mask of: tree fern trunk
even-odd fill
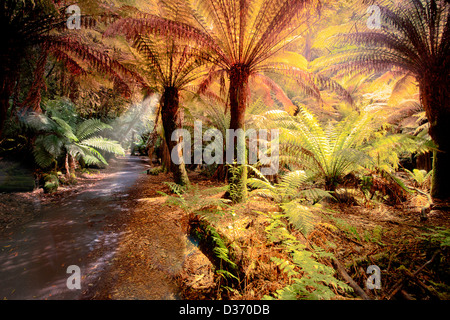
[[[450,203],[450,148],[446,146],[446,151],[441,147],[439,151],[434,151],[433,162],[433,169],[434,169],[432,178],[431,195],[435,203],[436,202],[442,202]]]
[[[41,49],[41,52],[36,64],[34,72],[34,79],[26,97],[22,103],[23,109],[36,112],[42,112],[40,104],[41,102],[41,90],[46,89],[45,78],[45,67],[47,62],[48,54],[48,47],[44,45]]]
[[[70,174],[71,180],[75,182],[76,180],[76,172],[75,174],[76,166],[76,161],[74,157],[70,155],[69,156],[69,164]]]
[[[179,106],[179,93],[177,88],[173,87],[166,87],[161,98],[161,116],[164,133],[168,148],[169,148],[169,154],[175,149],[180,141],[172,141],[171,138],[173,132],[178,129],[182,128]],[[180,164],[175,164],[172,160],[168,169],[172,171],[175,183],[182,185],[188,185],[189,181],[185,167],[185,165],[181,151],[179,151]]]
[[[169,147],[168,148],[165,138],[162,142],[161,147],[161,162],[163,169],[164,172],[172,172],[172,165],[170,156]]]
[[[433,161],[433,173],[431,190],[431,194],[433,201],[444,202],[450,202],[450,109],[448,103],[448,98],[450,94],[449,84],[450,78],[444,69],[444,74],[437,71],[431,73],[431,75],[426,75],[419,81],[420,85],[420,89],[421,101],[424,107],[430,126],[429,133],[434,142],[439,150],[434,152]]]
[[[248,67],[239,64],[232,67],[229,74],[230,80],[229,96],[230,106],[230,129],[235,131],[239,129],[245,130],[245,115],[248,99],[248,87],[249,71]],[[230,183],[234,188],[234,192],[231,193],[231,198],[233,202],[238,203],[245,201],[247,197],[247,187],[246,183],[247,177],[247,169],[244,165],[240,170],[236,171],[239,173],[230,176]],[[245,141],[241,141],[242,148],[238,148],[238,138],[234,136],[233,141],[234,150],[230,150],[227,146],[227,152],[231,152],[233,151],[234,159],[239,159],[240,156],[244,161],[246,163]],[[230,145],[231,141],[227,141],[227,144]]]
[[[65,158],[65,164],[66,176],[66,180],[69,181],[70,181],[71,175],[69,163],[69,155],[70,154],[66,153]]]
[[[10,108],[9,100],[13,92],[13,88],[14,82],[13,78],[3,74],[4,75],[0,75],[0,131],[0,139],[2,136],[5,123],[7,121],[9,106]],[[5,70],[0,70],[1,71],[3,72]]]
[[[0,95],[0,138],[2,137],[4,125],[7,119],[7,115],[9,107],[9,95],[7,91],[5,90],[1,90]]]

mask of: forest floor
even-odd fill
[[[217,272],[218,268],[201,252],[195,242],[187,234],[190,209],[180,207],[169,201],[176,198],[165,183],[172,180],[170,175],[161,173],[157,175],[140,175],[126,199],[127,215],[116,215],[115,222],[107,225],[120,235],[115,255],[94,285],[84,292],[82,299],[261,299],[288,285],[291,281],[270,258],[274,257],[287,258],[280,246],[268,240],[266,231],[270,215],[280,211],[279,206],[270,200],[252,196],[245,204],[230,206],[224,209],[217,207],[220,217],[211,223],[242,250],[241,268],[245,271],[238,288],[230,288]],[[316,245],[331,253],[357,285],[372,299],[416,299],[421,300],[450,299],[449,251],[445,248],[441,248],[430,232],[438,227],[450,227],[448,212],[434,210],[429,213],[427,220],[421,220],[420,210],[427,201],[423,196],[410,196],[406,202],[396,206],[391,206],[375,201],[364,204],[332,203],[324,204],[321,210],[319,226],[306,238],[291,228],[292,233],[302,242]],[[16,219],[12,219],[10,214],[0,216],[0,232],[6,233],[11,229],[33,218],[32,213],[38,197],[41,201],[54,202],[61,201],[67,193],[75,193],[102,178],[107,172],[102,171],[88,176],[76,187],[63,189],[52,195],[44,195],[39,192],[18,194],[0,194],[0,205],[17,215]],[[189,176],[195,192],[194,200],[187,204],[196,206],[195,199],[221,199],[223,192],[213,193],[206,191],[224,184],[212,181],[196,172],[191,172]],[[377,265],[381,271],[381,289],[369,290],[365,284],[368,277],[366,270],[369,265]],[[361,299],[359,294],[335,291],[338,299]],[[334,267],[332,260],[324,260],[320,262]],[[347,282],[338,271],[336,277]],[[103,255],[100,249],[92,254]]]
[[[131,196],[133,209],[113,265],[109,273],[103,276],[103,280],[92,297],[96,299],[260,299],[289,284],[290,280],[270,258],[275,257],[286,258],[280,247],[267,240],[268,216],[281,210],[273,201],[259,197],[253,197],[243,204],[235,205],[223,209],[214,207],[214,200],[221,199],[225,192],[213,193],[206,191],[222,185],[196,173],[190,173],[190,180],[195,189],[190,198],[187,194],[184,208],[173,204],[178,196],[171,194],[169,187],[164,183],[172,180],[168,174],[142,176]],[[376,202],[363,205],[332,203],[324,205],[321,214],[321,225],[335,227],[317,228],[306,238],[292,230],[295,235],[305,243],[313,243],[332,253],[347,273],[362,289],[370,299],[450,299],[449,252],[441,249],[428,233],[436,227],[450,227],[447,211],[432,211],[424,222],[420,218],[420,210],[427,199],[421,196],[411,196],[408,201],[395,207]],[[239,261],[244,272],[239,288],[232,288],[226,285],[225,278],[217,273],[219,266],[214,266],[187,235],[188,212],[212,207],[221,214],[216,219],[212,219],[212,225],[241,249],[245,257]],[[366,270],[369,265],[377,265],[381,270],[381,289],[369,290],[365,284],[368,277]],[[336,291],[338,299],[361,299],[356,293],[345,293]],[[323,263],[334,266],[332,262],[324,259]],[[337,272],[338,279],[348,281]]]

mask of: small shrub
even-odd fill
[[[44,185],[43,187],[44,193],[51,193],[56,192],[59,186],[59,180],[56,174],[52,173],[48,174],[47,173],[44,177]]]

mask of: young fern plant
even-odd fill
[[[64,120],[55,116],[49,117],[44,114],[30,113],[25,120],[28,126],[36,131],[37,135],[34,146],[33,154],[37,165],[44,169],[48,167],[53,163],[61,156],[66,156],[66,170],[70,176],[70,169],[68,163],[70,157],[74,160],[83,161],[88,165],[108,165],[107,161],[100,152],[101,151],[115,154],[124,155],[124,150],[118,142],[102,137],[99,133],[106,129],[111,129],[113,128],[97,119],[92,119],[86,120],[78,124],[73,127]]]
[[[193,185],[188,190],[185,186],[181,186],[173,182],[164,182],[169,188],[173,195],[160,191],[157,192],[166,198],[166,204],[178,206],[180,208],[185,212],[190,219],[197,217],[208,220],[209,222],[213,222],[223,216],[223,209],[227,208],[229,200],[218,198],[213,196],[224,191],[226,187],[214,187],[202,190],[200,190],[198,185]],[[212,208],[216,208],[218,210],[209,210]]]
[[[294,117],[282,111],[268,111],[267,117],[273,120],[275,125],[280,128],[280,162],[306,170],[311,178],[321,182],[326,190],[334,191],[345,175],[350,172],[359,169],[368,159],[367,155],[360,151],[360,147],[369,137],[373,129],[373,115],[365,113],[360,116],[355,115],[335,125],[329,123],[325,128],[320,124],[316,117],[303,106],[299,106],[299,114]]]
[[[317,214],[321,207],[316,203],[325,197],[332,197],[329,191],[314,187],[310,177],[304,170],[299,170],[288,173],[281,178],[281,182],[273,185],[254,167],[249,166],[257,177],[248,179],[248,185],[256,190],[251,191],[249,195],[258,195],[271,198],[278,202],[284,213],[267,213],[270,223],[265,229],[269,241],[280,244],[288,255],[288,259],[273,257],[271,259],[289,279],[289,284],[285,287],[276,291],[273,295],[266,295],[263,299],[316,299],[329,299],[335,297],[335,292],[332,288],[344,291],[352,291],[348,285],[334,277],[335,270],[319,261],[323,258],[330,258],[331,254],[318,247],[308,248],[303,244],[290,232],[285,219],[304,235],[307,236],[319,222]]]
[[[274,121],[274,125],[280,129],[280,162],[305,170],[311,179],[322,184],[326,191],[334,191],[343,181],[345,176],[350,173],[356,174],[367,170],[391,173],[398,167],[399,155],[403,152],[411,153],[417,151],[425,151],[428,147],[423,143],[422,138],[404,134],[392,134],[382,128],[383,118],[380,113],[363,111],[351,114],[336,124],[330,122],[326,125],[322,125],[313,114],[304,107],[299,105],[299,114],[294,117],[282,111],[268,111],[265,116]]]
[[[423,188],[426,183],[429,182],[429,178],[430,180],[432,174],[432,170],[430,170],[427,174],[426,170],[413,169],[413,171],[411,171],[405,168],[406,169],[404,169],[412,180],[413,180],[416,187]]]

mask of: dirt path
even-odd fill
[[[14,227],[8,235],[0,238],[0,299],[81,299],[89,296],[90,289],[98,282],[104,270],[108,268],[115,253],[122,230],[130,209],[127,205],[127,199],[137,179],[141,176],[146,164],[140,157],[124,157],[118,159],[105,178],[92,185],[53,203],[46,203],[35,206],[34,219],[22,225]],[[66,269],[70,265],[78,265],[81,271],[81,289],[68,290],[66,283],[69,276]]]
[[[184,260],[187,254],[187,240],[181,225],[183,214],[178,207],[164,205],[165,199],[158,191],[169,192],[169,188],[162,182],[171,181],[171,176],[162,173],[157,176],[141,176],[137,183],[139,187],[130,195],[128,204],[133,210],[125,231],[121,237],[118,251],[111,268],[102,276],[102,280],[94,290],[91,299],[179,299],[176,278],[182,269]]]

